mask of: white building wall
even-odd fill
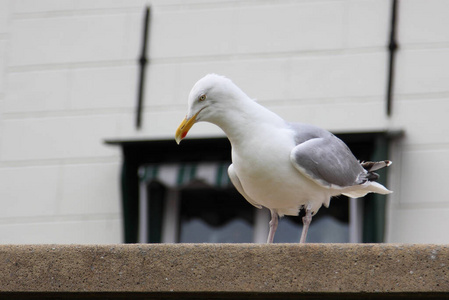
[[[143,1],[16,1],[0,0],[0,176],[0,243],[116,243],[122,241],[122,227],[119,191],[120,150],[103,145],[104,138],[119,135],[119,121],[124,113],[133,111],[135,103],[136,79],[137,72],[136,59],[139,46]]]
[[[387,241],[396,242],[427,243],[447,243],[449,239],[449,187],[445,180],[449,167],[449,120],[447,116],[449,112],[449,21],[446,16],[449,6],[449,2],[436,0],[424,1],[400,1],[399,16],[399,30],[398,35],[400,46],[396,68],[395,102],[393,109],[393,126],[406,129],[406,136],[399,145],[394,145],[395,152],[393,159],[398,161],[398,166],[392,169],[391,180],[395,194],[391,199],[389,207],[388,237]]]
[[[399,49],[396,62],[395,94],[392,117],[386,117],[385,101],[391,0],[281,0],[277,1],[165,0],[67,1],[55,0],[0,0],[0,204],[0,243],[89,243],[114,243],[122,240],[119,188],[120,150],[102,144],[105,138],[172,138],[175,130],[185,113],[188,92],[197,79],[211,72],[227,75],[248,94],[288,120],[312,123],[333,131],[344,132],[405,129],[406,137],[392,146],[393,165],[390,169],[390,188],[396,192],[389,198],[387,242],[448,242],[449,238],[440,229],[447,228],[449,203],[446,199],[444,176],[449,167],[444,157],[449,150],[446,131],[448,105],[449,36],[445,16],[449,1],[399,1]],[[140,53],[144,7],[150,3],[152,8],[145,104],[142,130],[136,131],[134,126],[138,72],[137,60]],[[188,136],[214,136],[223,134],[213,125],[197,124]]]

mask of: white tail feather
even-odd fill
[[[343,195],[353,198],[357,198],[362,197],[371,192],[382,194],[389,194],[393,192],[389,190],[382,185],[376,182],[367,182],[361,185],[353,186],[344,190]]]

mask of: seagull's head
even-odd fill
[[[232,105],[231,101],[241,99],[246,96],[231,80],[223,76],[213,74],[209,74],[202,78],[195,84],[190,92],[188,100],[188,110],[186,116],[179,126],[176,131],[175,139],[178,144],[187,134],[190,129],[196,122],[205,121],[216,123],[223,113]]]

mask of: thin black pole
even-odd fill
[[[397,14],[398,0],[392,0],[391,24],[390,30],[389,53],[389,73],[388,77],[387,100],[387,115],[391,117],[392,111],[393,92],[394,70],[394,66],[395,54],[397,50],[398,46],[396,39],[396,34]]]
[[[146,66],[148,62],[147,53],[147,46],[149,26],[150,12],[150,7],[146,7],[145,13],[144,28],[143,39],[142,50],[141,55],[139,59],[140,71],[140,76],[138,96],[138,100],[136,114],[136,129],[140,129],[142,122],[142,114],[144,97],[145,77]]]

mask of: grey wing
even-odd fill
[[[231,181],[239,193],[251,204],[256,207],[260,209],[262,208],[262,206],[258,204],[252,199],[248,196],[244,190],[242,185],[236,173],[235,172],[233,165],[231,164],[228,169],[228,174]]]
[[[317,131],[311,137],[307,129],[297,132],[296,141],[300,143],[292,150],[290,158],[295,168],[314,181],[323,186],[328,187],[334,186],[345,187],[356,185],[364,182],[363,178],[366,172],[354,156],[346,144],[329,132],[315,127],[310,127]]]

